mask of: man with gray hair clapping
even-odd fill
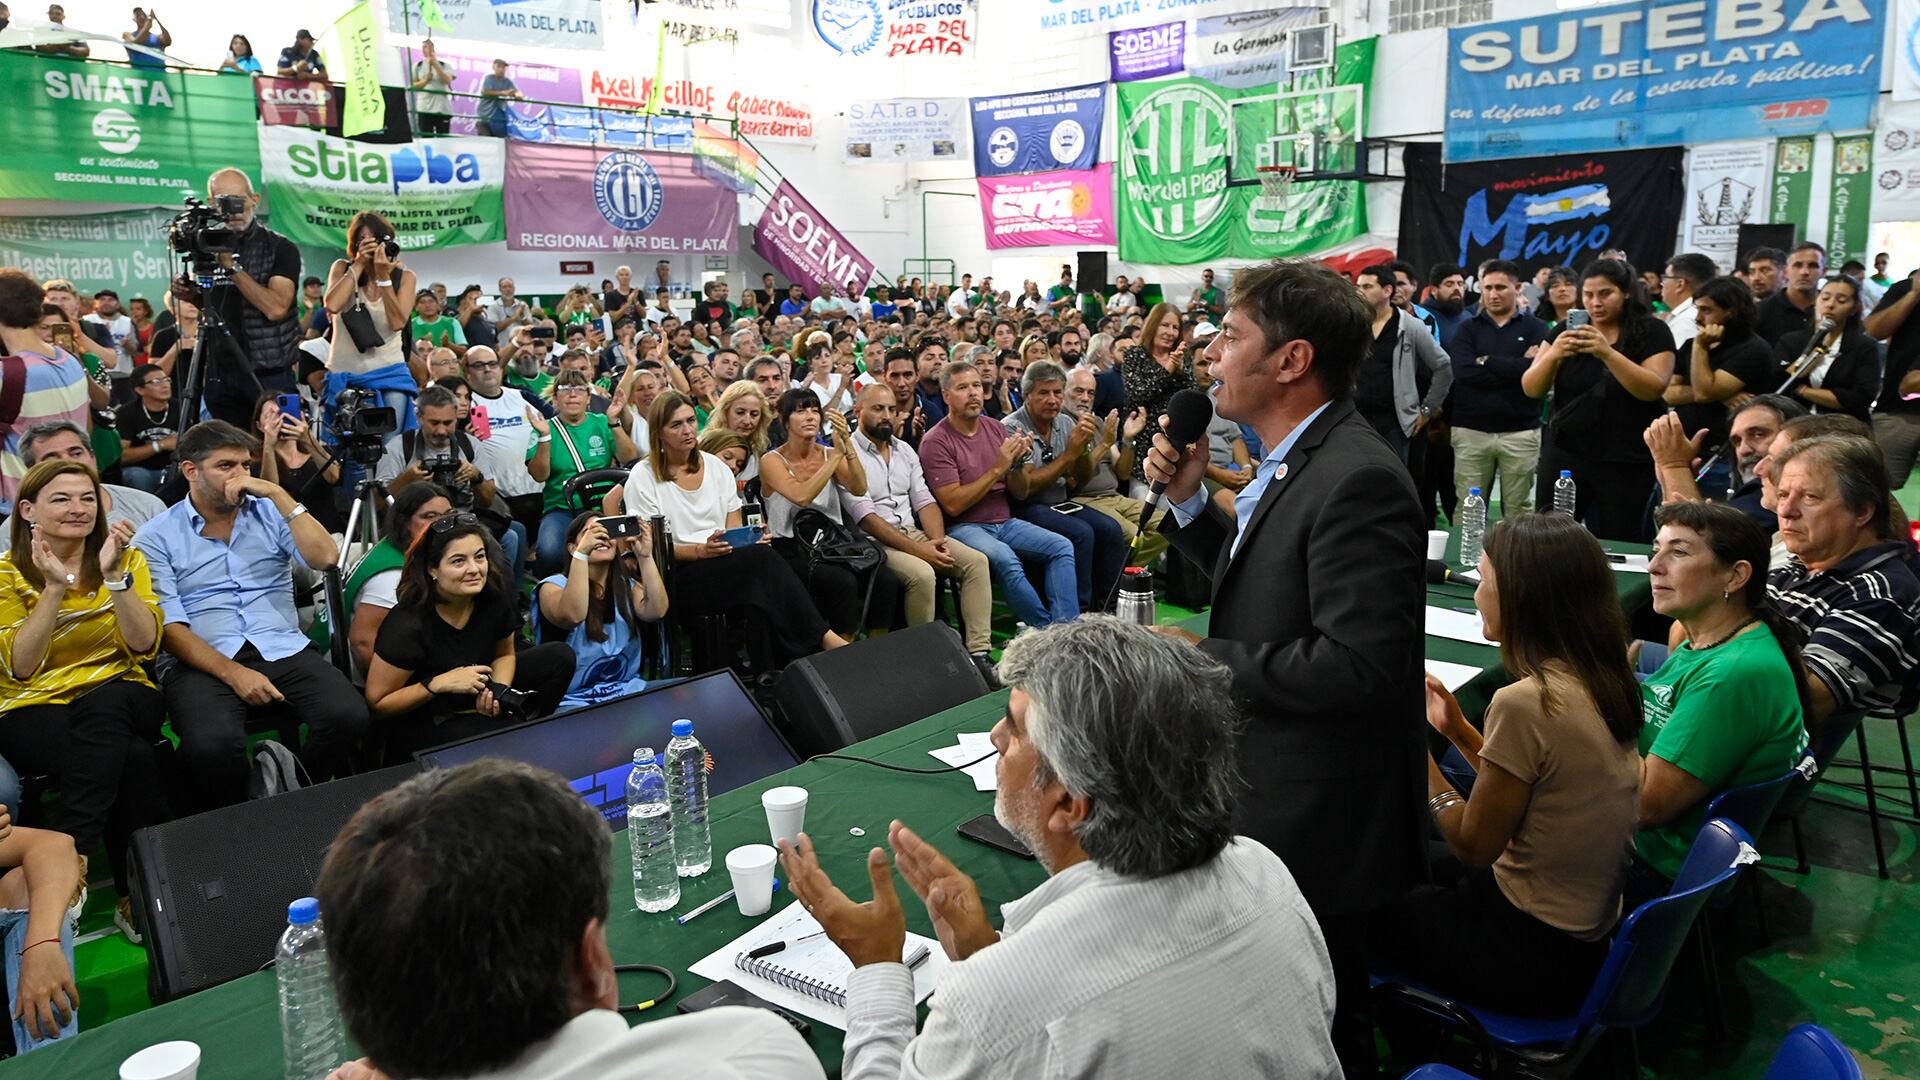
[[[944,973],[925,1025],[916,1037],[913,974],[901,961],[905,921],[883,848],[868,855],[873,900],[857,905],[829,881],[805,832],[797,847],[784,841],[782,858],[794,893],[851,961],[843,1074],[847,1078],[1038,1076],[1129,1078],[1272,1075],[1312,1078],[1341,1076],[1330,1033],[1335,993],[1330,963],[1314,916],[1280,858],[1256,841],[1234,835],[1236,737],[1230,672],[1203,652],[1109,617],[1093,616],[1026,632],[1007,646],[999,670],[1012,695],[991,737],[999,752],[995,817],[1034,852],[1051,877],[1031,894],[1002,907],[1003,928],[993,930],[974,882],[898,820],[889,829],[894,865],[922,901],[952,966]]]

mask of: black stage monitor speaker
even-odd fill
[[[419,772],[417,765],[408,764],[226,807],[138,831],[132,836],[129,872],[134,902],[150,953],[149,990],[155,1004],[203,990],[260,969],[272,959],[292,901],[311,894],[327,848],[349,817],[365,803]]]
[[[1108,253],[1103,251],[1081,251],[1077,253],[1076,287],[1083,292],[1103,290],[1109,283],[1108,272]]]
[[[1790,250],[1797,241],[1795,224],[1790,223],[1777,224],[1742,224],[1738,226],[1737,249],[1737,258],[1743,262],[1753,250],[1760,247],[1774,247],[1784,252]],[[1721,268],[1729,274],[1735,267]]]
[[[775,696],[786,722],[788,739],[805,755],[830,752],[884,733],[986,694],[988,686],[968,655],[958,634],[946,623],[937,621],[870,639],[842,649],[817,653],[790,664],[780,675]]]

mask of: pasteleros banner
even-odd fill
[[[821,283],[832,283],[837,288],[863,289],[873,275],[874,263],[865,257],[784,178],[760,217],[754,238],[753,249],[772,265],[776,273],[787,281],[801,284],[809,293],[815,292]]]
[[[186,193],[204,198],[207,177],[218,168],[234,166],[258,178],[259,164],[252,80],[129,67],[116,64],[59,59],[12,50],[0,52],[0,101],[6,102],[6,152],[0,160],[0,199],[40,199],[67,202],[145,203],[176,206]]]
[[[1042,173],[978,180],[986,243],[988,249],[1058,245],[1115,244],[1116,231],[1113,213],[1111,164],[1101,163],[1091,170]]]
[[[420,250],[499,241],[503,238],[502,195],[505,172],[503,139],[448,137],[397,145],[368,144],[286,127],[261,127],[259,138],[264,186],[275,229],[298,243],[344,249],[347,225],[359,210],[376,210],[388,219],[403,250]]]
[[[613,150],[511,141],[507,153],[507,179],[504,201],[508,250],[570,252],[730,253],[737,248],[737,194],[702,171],[699,158],[691,154]]]

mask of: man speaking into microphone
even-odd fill
[[[1337,998],[1332,1040],[1349,1079],[1376,1073],[1363,929],[1367,918],[1425,878],[1419,805],[1425,796],[1423,700],[1424,529],[1422,514],[1407,470],[1350,401],[1357,371],[1371,347],[1371,312],[1352,284],[1319,264],[1282,259],[1235,273],[1221,332],[1208,347],[1221,416],[1253,427],[1269,452],[1236,500],[1233,520],[1212,506],[1200,481],[1209,457],[1204,435],[1183,447],[1158,434],[1143,469],[1173,508],[1162,528],[1175,548],[1208,572],[1214,589],[1209,637],[1202,639],[1173,628],[1232,670],[1234,692],[1247,712],[1238,764],[1248,786],[1239,829],[1281,855],[1319,919],[1334,971]]]

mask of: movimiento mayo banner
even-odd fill
[[[262,126],[258,137],[264,182],[274,228],[297,243],[345,250],[346,229],[355,212],[374,209],[388,219],[403,250],[418,250],[498,241],[504,238],[502,207],[505,141],[493,138],[439,138],[398,145],[356,142],[294,128]]]

